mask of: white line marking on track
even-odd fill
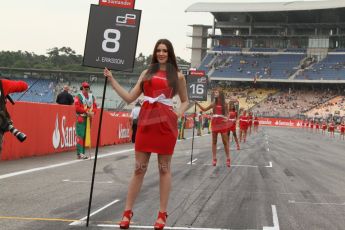
[[[193,137],[187,137],[189,138],[181,139],[177,140],[177,142],[181,142],[180,141],[192,139]],[[194,136],[194,139],[197,138],[198,138],[210,135],[211,134],[205,134],[201,136]]]
[[[27,174],[34,172],[60,167],[77,163],[85,162],[89,162],[85,160],[71,160],[73,161],[69,161],[61,163],[51,165],[35,168],[30,169],[21,171],[14,172],[6,174],[0,175],[0,180],[3,179],[16,176]],[[106,157],[124,153],[127,152],[134,151],[133,147],[132,149],[127,149],[115,152],[104,154],[98,156],[98,159]],[[93,157],[90,159],[94,159],[94,157]]]
[[[188,227],[164,227],[164,229],[179,230],[230,230],[232,229],[216,228],[206,228]],[[139,229],[153,229],[153,226],[144,226],[134,225],[130,225],[130,228]],[[119,228],[119,225],[113,225],[101,224],[96,225],[99,227],[110,228]],[[258,230],[256,229],[242,229],[245,230]]]
[[[235,165],[231,164],[231,167],[245,167],[258,168],[258,166],[252,165]],[[205,164],[203,165],[212,166],[212,164],[211,164]]]
[[[264,226],[263,229],[264,230],[279,230],[280,228],[279,229],[279,224],[277,212],[276,207],[275,205],[270,206],[272,207],[273,223],[273,227],[268,227]]]
[[[75,181],[68,179],[64,179],[66,180],[62,180],[63,182],[76,183],[91,183],[91,181]],[[102,182],[95,182],[93,183],[104,184],[111,184],[114,182],[110,181],[102,181],[104,182],[100,181]]]
[[[112,202],[104,206],[90,214],[90,217],[98,213],[112,205],[120,201],[121,200],[116,199],[118,200],[115,200]],[[77,225],[84,225],[85,223],[86,218],[87,220],[87,216],[84,217],[78,221],[75,221],[68,225],[74,226]]]
[[[271,161],[270,161],[268,166],[264,166],[250,165],[233,164],[231,164],[231,167],[247,167],[254,168],[263,167],[272,168],[273,166]],[[210,166],[213,164],[202,164],[205,165]]]
[[[293,204],[304,204],[319,205],[332,205],[341,206],[345,206],[345,202],[343,203],[321,203],[323,202],[319,203],[307,202],[302,202],[293,200],[289,200],[288,203]]]
[[[195,158],[194,161],[193,159],[191,163],[190,160],[187,164],[191,165],[189,164],[194,163],[199,159]]]
[[[264,167],[270,168],[274,167],[273,166],[271,161],[269,161],[269,165],[267,166]]]

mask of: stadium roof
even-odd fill
[[[290,11],[315,10],[343,8],[345,7],[345,0],[333,0],[295,1],[268,2],[241,2],[238,0],[238,2],[201,2],[193,4],[184,11],[189,12],[208,12],[212,13],[221,12],[269,12]]]

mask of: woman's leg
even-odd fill
[[[233,133],[232,131],[233,135],[233,136],[235,140],[237,147],[238,151],[240,148],[240,147],[236,132],[235,130]]]
[[[137,152],[135,152],[135,160],[136,160],[134,172],[129,184],[126,202],[125,209],[126,210],[132,210],[135,200],[141,188],[143,181],[143,179],[147,170],[148,165],[151,153]],[[128,220],[125,216],[122,220]]]
[[[247,134],[247,129],[244,129],[243,133],[243,137],[244,143],[246,142]]]
[[[158,166],[160,178],[160,212],[166,212],[171,188],[171,163],[172,155],[166,155],[158,154]],[[165,223],[160,219],[156,221],[159,223]]]
[[[224,146],[226,157],[226,159],[229,159],[230,157],[230,151],[228,138],[227,133],[221,133],[222,141]]]
[[[218,133],[216,132],[212,132],[212,155],[213,159],[214,159],[218,158],[216,157],[217,145],[217,137]]]

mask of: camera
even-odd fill
[[[8,126],[8,131],[17,138],[20,142],[24,142],[25,141],[27,136],[23,133],[19,131],[19,130],[14,127],[12,123],[9,123]]]
[[[27,136],[23,133],[21,132],[13,126],[13,121],[9,118],[9,114],[6,112],[1,111],[0,114],[0,132],[3,133],[7,132],[8,131],[17,138],[20,142],[24,142]]]

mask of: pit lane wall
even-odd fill
[[[8,132],[4,135],[3,148],[1,155],[1,160],[10,160],[34,156],[38,156],[76,150],[76,140],[75,127],[76,117],[74,105],[69,106],[63,105],[22,102],[16,102],[15,106],[7,102],[7,107],[13,121],[14,127],[26,134],[27,138],[23,143],[19,142],[12,134]],[[128,113],[112,113],[104,110],[100,140],[100,146],[110,145],[123,143],[127,143],[131,141],[131,131]],[[100,114],[100,110],[98,110],[95,116],[92,120],[91,129],[91,139],[92,147],[96,146]]]

